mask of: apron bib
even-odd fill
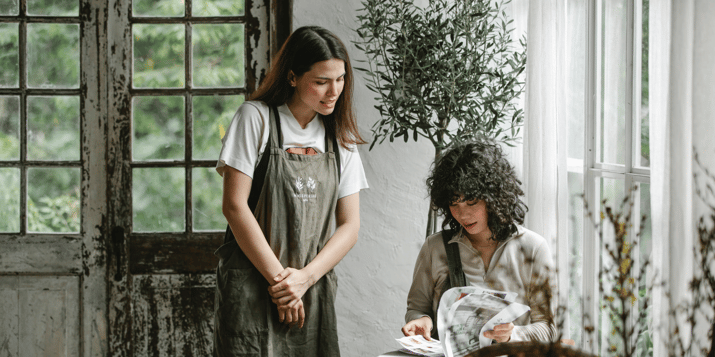
[[[234,239],[228,239],[215,253],[219,258],[215,304],[214,356],[339,356],[336,315],[334,305],[337,288],[337,277],[332,269],[306,292],[302,299],[306,316],[303,328],[291,327],[278,321],[278,311],[267,290],[270,285],[243,253]],[[283,266],[298,269],[305,267],[320,252],[331,236],[339,182],[336,160],[337,150],[333,140],[327,140],[328,135],[326,130],[326,152],[314,155],[291,154],[283,151],[278,111],[272,108],[269,121],[270,131],[269,142],[263,155],[270,155],[264,182],[254,212],[255,216],[272,250]]]

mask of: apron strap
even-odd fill
[[[446,252],[447,261],[449,270],[449,274],[443,283],[440,297],[440,301],[443,294],[449,289],[453,287],[462,287],[467,286],[466,277],[463,271],[459,251],[459,243],[452,244],[448,244],[456,231],[450,229],[442,231],[443,242]],[[438,338],[438,331],[436,322],[433,327],[432,334],[432,338]],[[436,309],[431,317],[433,321],[436,321],[437,313]]]
[[[325,130],[325,144],[326,152],[334,152],[335,159],[337,167],[338,178],[338,182],[340,182],[341,174],[341,164],[340,157],[339,148],[336,137],[335,132],[334,126],[330,124],[327,120],[323,119]]]
[[[251,191],[249,195],[248,202],[249,208],[253,211],[255,210],[265,178],[270,157],[270,151],[269,146],[271,142],[271,137],[272,133],[269,129],[269,135],[266,147],[259,163],[254,172],[254,176],[252,182]],[[279,117],[276,106],[271,107],[273,112],[271,113],[276,119],[278,133],[278,139],[282,141],[281,138]]]
[[[250,209],[253,213],[257,205],[265,178],[271,154],[270,147],[273,133],[270,129],[270,119],[269,120],[269,135],[267,143],[259,163],[254,171],[250,194],[247,202]],[[275,117],[276,119],[278,130],[278,139],[281,140],[280,135],[280,124],[277,109],[274,105],[271,109],[270,117]],[[227,227],[224,239],[224,244],[235,240],[235,238],[228,224]]]
[[[280,121],[280,116],[276,106],[272,106],[270,109],[270,117],[274,118],[275,125],[274,127],[276,131],[276,135],[275,139],[277,139],[277,148],[282,149],[283,145],[282,144],[282,135]],[[273,132],[273,128],[269,127],[269,139],[266,148],[268,148],[268,144],[272,144],[270,136]]]

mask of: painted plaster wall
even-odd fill
[[[359,148],[370,186],[369,190],[361,191],[361,228],[358,243],[336,268],[339,278],[338,299],[337,303],[339,336],[343,356],[375,356],[397,348],[396,338],[402,336],[400,330],[404,322],[407,292],[410,286],[415,259],[424,240],[428,203],[425,180],[434,156],[434,149],[428,140],[405,143],[401,140],[391,143],[377,144],[370,152],[366,144]],[[358,27],[356,16],[362,7],[361,0],[293,0],[293,28],[308,25],[319,25],[332,31],[347,45],[354,66],[359,66],[355,59],[365,59],[364,54],[352,45],[351,41],[358,39],[353,29]],[[362,74],[356,72],[354,96],[360,131],[367,141],[371,141],[371,127],[380,118],[375,106],[374,94],[367,89]],[[518,176],[522,177],[522,146],[504,149],[514,165]],[[525,29],[525,18],[516,17],[521,28],[519,32]],[[415,0],[416,5],[425,6],[428,0]]]
[[[358,243],[336,268],[339,278],[338,298],[337,302],[339,337],[343,356],[375,356],[397,348],[394,338],[401,337],[400,329],[403,325],[407,294],[411,281],[414,262],[424,239],[428,206],[425,179],[435,151],[428,140],[405,143],[401,140],[393,143],[386,142],[368,151],[369,144],[359,148],[365,168],[370,188],[361,192],[361,228]],[[357,10],[362,7],[360,0],[293,0],[293,29],[306,25],[319,25],[332,31],[347,45],[354,66],[359,65],[354,61],[366,57],[350,43],[358,37],[353,30],[358,27],[356,20]],[[360,131],[366,140],[371,141],[371,127],[379,118],[374,99],[375,95],[367,89],[361,73],[355,73],[354,103],[358,117]]]

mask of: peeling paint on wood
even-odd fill
[[[126,183],[131,176],[130,159],[130,150],[126,144],[131,142],[129,134],[130,120],[130,100],[129,87],[131,83],[131,26],[129,22],[131,1],[119,0],[109,0],[108,5],[109,16],[107,20],[107,41],[112,53],[107,57],[109,113],[107,127],[107,144],[108,218],[108,229],[107,234],[109,255],[107,270],[109,298],[108,356],[131,356],[131,297],[129,296],[131,279],[128,275],[121,273],[126,271],[127,253],[125,241],[126,233],[121,238],[122,242],[118,242],[109,234],[117,227],[131,227],[131,199],[127,200],[127,190]]]
[[[215,270],[218,260],[213,253],[223,242],[223,234],[219,237],[211,238],[178,239],[174,238],[148,237],[143,236],[130,244],[130,264],[129,271],[133,274],[166,273],[210,273]]]
[[[132,294],[133,307],[132,314],[133,322],[132,335],[134,356],[182,356],[186,357],[210,355],[212,350],[214,290],[215,280],[214,275],[134,275]]]
[[[246,25],[246,38],[245,42],[246,46],[245,50],[247,67],[246,78],[246,88],[249,93],[255,90],[258,86],[260,82],[265,76],[270,63],[270,39],[268,35],[270,34],[270,23],[269,25],[270,11],[269,0],[246,0],[245,7],[251,16],[247,17]]]
[[[80,331],[75,335],[80,341],[80,349],[76,355],[85,357],[106,355],[107,347],[107,296],[106,273],[106,248],[105,239],[107,231],[107,180],[106,161],[108,104],[107,99],[107,7],[106,0],[80,0],[80,14],[82,39],[81,64],[82,101],[81,114],[81,123],[82,141],[81,145],[82,169],[82,244],[79,251],[81,255],[80,288],[81,305],[78,314]]]
[[[0,273],[28,273],[39,274],[44,273],[79,274],[82,266],[81,246],[82,242],[79,238],[51,237],[46,237],[37,239],[17,240],[13,242],[0,242]]]

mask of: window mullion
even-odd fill
[[[625,147],[629,152],[625,157],[625,162],[626,172],[631,172],[635,161],[634,152],[635,144],[633,139],[634,123],[634,118],[636,117],[637,105],[635,105],[636,95],[634,82],[635,78],[634,61],[634,29],[635,25],[634,10],[634,4],[635,0],[628,0],[626,3],[626,44],[626,64],[625,68],[626,72],[626,77],[625,90],[627,95],[623,97],[625,108],[625,127]],[[631,187],[626,186],[626,192]]]
[[[20,111],[20,235],[23,236],[27,233],[27,169],[26,163],[27,157],[27,69],[26,61],[27,43],[27,24],[26,19],[27,9],[26,0],[20,0],[20,20],[18,25],[19,37],[19,42],[18,46],[19,52],[19,67]]]
[[[598,331],[598,291],[597,272],[599,247],[594,225],[589,223],[594,218],[589,211],[593,211],[596,203],[596,193],[595,176],[592,170],[596,161],[597,147],[597,131],[596,118],[600,117],[600,108],[599,103],[601,84],[599,80],[601,52],[600,43],[601,35],[598,29],[602,22],[597,10],[601,7],[601,0],[588,2],[586,9],[587,26],[586,83],[585,113],[586,123],[585,127],[584,178],[585,201],[590,205],[588,210],[584,210],[583,225],[583,240],[582,245],[584,253],[583,270],[583,289],[582,293],[584,303],[582,320],[584,324],[593,324],[594,331]],[[583,336],[581,347],[593,351],[597,349],[599,336],[592,333]]]
[[[628,46],[627,54],[629,59],[627,67],[629,81],[631,104],[631,109],[626,111],[631,117],[626,123],[627,139],[629,144],[630,154],[626,156],[629,162],[628,172],[634,172],[635,167],[640,167],[640,116],[641,79],[642,75],[641,66],[642,54],[641,50],[642,44],[642,0],[630,0],[628,4]],[[641,215],[640,191],[634,191],[632,196],[633,204],[631,214],[631,223],[626,234],[639,246],[640,242],[636,234],[640,233]],[[638,290],[639,282],[638,275],[642,264],[638,248],[630,253],[633,260],[631,275],[634,279],[632,287],[637,298],[639,294]],[[632,304],[632,308],[628,323],[628,329],[638,326],[639,304]],[[634,184],[635,175],[626,175],[626,193],[630,194]],[[632,334],[630,343],[632,347],[636,345],[638,334]]]
[[[184,117],[185,159],[185,228],[186,232],[193,232],[193,220],[192,183],[193,179],[192,174],[192,157],[193,113],[192,98],[190,91],[193,87],[193,57],[192,34],[192,23],[188,20],[185,24],[185,40],[184,44],[185,48],[185,88],[186,92],[184,96],[185,113]],[[185,15],[187,19],[192,16],[192,5],[193,1],[185,1]]]
[[[630,209],[630,223],[626,228],[626,238],[631,237],[627,240],[636,243],[636,235],[640,221],[640,196],[638,191],[631,191],[634,185],[634,177],[631,175],[626,175],[625,180],[625,195],[631,195],[632,206],[628,207],[624,207],[624,211]],[[632,259],[630,277],[634,278],[634,282],[630,287],[636,296],[638,295],[638,287],[637,270],[640,269],[640,261],[637,249],[631,249],[629,254]],[[631,304],[630,315],[629,313],[627,324],[625,328],[630,329],[636,326],[638,313],[639,313],[638,304]],[[634,346],[637,341],[637,337],[635,334],[630,337],[629,345]]]

